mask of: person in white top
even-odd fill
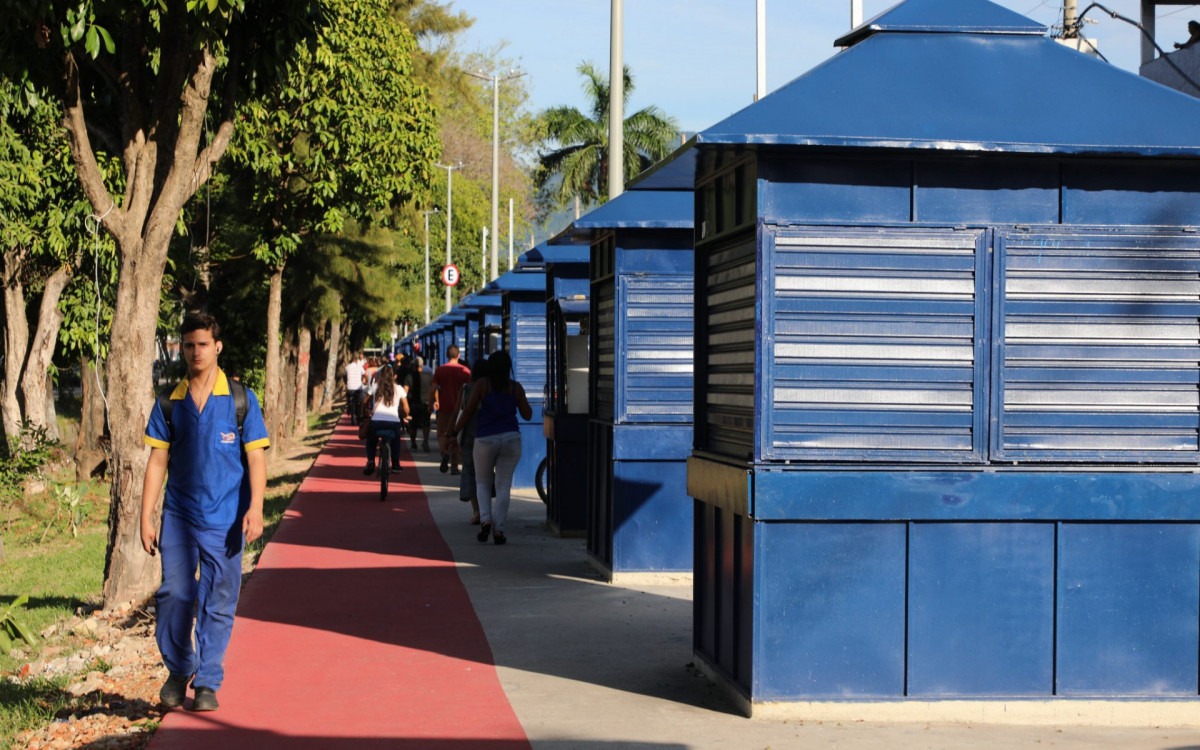
[[[364,366],[365,362],[361,352],[357,352],[352,360],[345,368],[347,399],[347,409],[351,417],[351,424],[356,426],[359,417],[365,371]]]
[[[375,465],[377,433],[385,429],[393,435],[389,441],[391,459],[390,471],[400,470],[399,453],[402,442],[403,422],[408,419],[409,411],[405,389],[395,383],[394,369],[386,366],[379,369],[376,380],[373,399],[372,414],[367,437],[367,463],[363,474],[370,475],[374,473]],[[390,467],[380,467],[386,471]]]

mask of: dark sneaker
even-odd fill
[[[215,693],[212,689],[204,687],[196,687],[194,691],[194,697],[191,710],[195,712],[202,712],[215,711],[220,707]]]
[[[401,465],[398,463],[393,463],[390,468],[390,473],[397,473],[401,471]]]
[[[460,470],[456,467],[451,469],[450,474],[453,475],[460,475]]]
[[[422,450],[427,453],[430,452],[430,447],[428,441],[424,441],[422,444]]]
[[[374,462],[368,462],[363,470],[363,474],[369,476],[373,474],[375,470]]]
[[[449,453],[443,453],[440,465],[440,473],[447,473],[449,470],[450,461],[451,457]]]
[[[171,674],[163,685],[160,691],[160,702],[164,705],[170,708],[176,708],[183,704],[190,676],[184,676]]]

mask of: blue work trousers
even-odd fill
[[[240,520],[233,528],[226,530],[199,529],[170,511],[164,511],[159,546],[163,570],[163,582],[157,593],[156,639],[165,664],[172,675],[187,676],[194,675],[193,685],[218,690],[223,682],[223,659],[230,637],[240,589],[243,537]]]

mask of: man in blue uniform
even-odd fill
[[[252,391],[228,379],[216,362],[222,348],[219,326],[211,315],[190,313],[181,326],[182,352],[188,366],[188,377],[153,406],[144,440],[152,448],[145,476],[141,513],[141,536],[144,548],[151,555],[161,552],[163,583],[158,591],[156,640],[170,675],[159,695],[167,707],[182,706],[189,680],[194,690],[193,711],[217,710],[216,692],[223,682],[223,658],[230,636],[240,587],[243,544],[261,537],[266,479],[265,449],[270,445],[260,407]],[[165,475],[167,480],[160,528],[155,524],[154,515]]]

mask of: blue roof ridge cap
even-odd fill
[[[849,47],[876,33],[907,32],[1017,35],[1044,36],[1049,28],[1013,10],[986,0],[906,0],[877,15],[834,41],[835,47]]]

